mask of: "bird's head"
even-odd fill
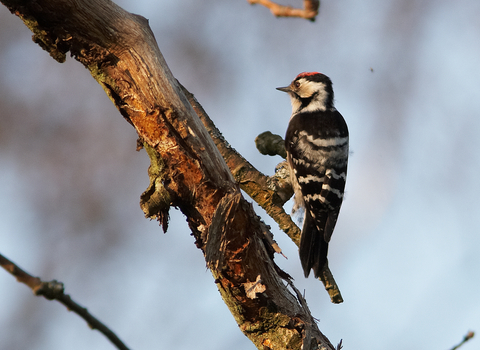
[[[292,106],[292,110],[293,114],[304,112],[325,111],[334,108],[333,103],[334,94],[331,80],[326,75],[316,72],[305,72],[299,74],[291,83],[289,86],[276,88],[278,90],[286,92],[290,95]]]

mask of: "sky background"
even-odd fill
[[[270,175],[281,158],[260,155],[254,145],[255,136],[267,130],[284,136],[291,110],[288,97],[274,88],[287,85],[301,71],[321,71],[333,79],[336,106],[349,124],[351,153],[345,200],[329,250],[329,264],[346,302],[340,305],[331,304],[321,282],[303,277],[296,247],[258,207],[257,212],[270,226],[287,259],[277,255],[276,262],[294,277],[321,329],[334,345],[343,339],[344,350],[450,349],[470,330],[480,332],[480,216],[478,200],[480,193],[480,20],[479,0],[402,0],[323,1],[317,21],[274,18],[267,9],[240,1],[116,1],[128,11],[147,17],[161,50],[175,77],[197,98],[229,142],[260,171]],[[255,349],[252,343],[241,333],[221,297],[180,211],[172,209],[169,230],[165,235],[156,222],[145,219],[138,203],[141,193],[148,187],[148,157],[144,151],[136,152],[136,134],[83,66],[71,58],[60,65],[31,40],[31,32],[1,4],[0,9],[0,252],[30,273],[45,280],[56,279],[65,283],[66,293],[106,323],[131,349]],[[34,297],[31,291],[6,272],[0,271],[0,350],[25,349],[114,349],[98,331],[91,331],[81,319],[58,303]],[[479,349],[476,337],[461,349]],[[289,4],[300,6],[302,1],[290,0]]]

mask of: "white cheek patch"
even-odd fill
[[[301,112],[326,111],[326,102],[328,95],[326,90],[326,86],[324,83],[308,81],[304,79],[300,79],[298,82],[301,84],[299,89],[296,93],[297,95],[291,93],[292,115]],[[302,103],[298,96],[302,99],[307,99],[313,96],[314,97],[307,106],[302,107]]]
[[[310,97],[318,91],[323,92],[325,91],[325,84],[317,82],[305,81],[307,80],[301,79],[300,81],[301,85],[301,89],[297,92],[298,94],[301,98],[308,98]]]

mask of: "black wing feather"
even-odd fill
[[[347,167],[346,154],[342,155],[343,159],[326,159],[325,157],[330,151],[335,152],[335,146],[323,146],[319,144],[315,145],[308,141],[305,135],[300,134],[300,130],[308,130],[312,132],[311,137],[319,139],[347,138],[345,146],[348,154],[348,128],[341,114],[334,110],[321,113],[316,112],[299,114],[292,117],[286,135],[286,148],[290,166],[294,169],[296,180],[303,177],[304,181],[298,181],[298,185],[305,202],[305,216],[300,245],[300,257],[305,276],[308,277],[312,268],[317,279],[327,261],[328,243],[332,235],[339,213],[342,201]],[[315,176],[313,180],[305,181],[306,176]],[[312,193],[318,195],[316,198],[312,197]]]

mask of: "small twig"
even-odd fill
[[[464,337],[462,341],[457,345],[452,348],[451,350],[455,350],[459,349],[462,345],[474,337],[474,335],[475,335],[473,331],[469,331]]]
[[[72,311],[85,320],[91,329],[96,329],[102,333],[120,350],[128,350],[128,347],[105,325],[95,317],[89,313],[87,309],[81,306],[72,300],[69,295],[64,294],[64,284],[55,280],[48,282],[43,282],[40,278],[32,276],[7,258],[0,254],[0,266],[17,278],[17,281],[25,284],[30,287],[36,296],[43,296],[49,300],[56,300],[65,305],[69,311]]]
[[[320,0],[304,0],[304,9],[293,8],[289,6],[280,5],[270,0],[247,0],[251,4],[259,4],[268,8],[274,16],[279,17],[295,17],[304,18],[309,20],[314,21],[317,15],[320,4]]]

